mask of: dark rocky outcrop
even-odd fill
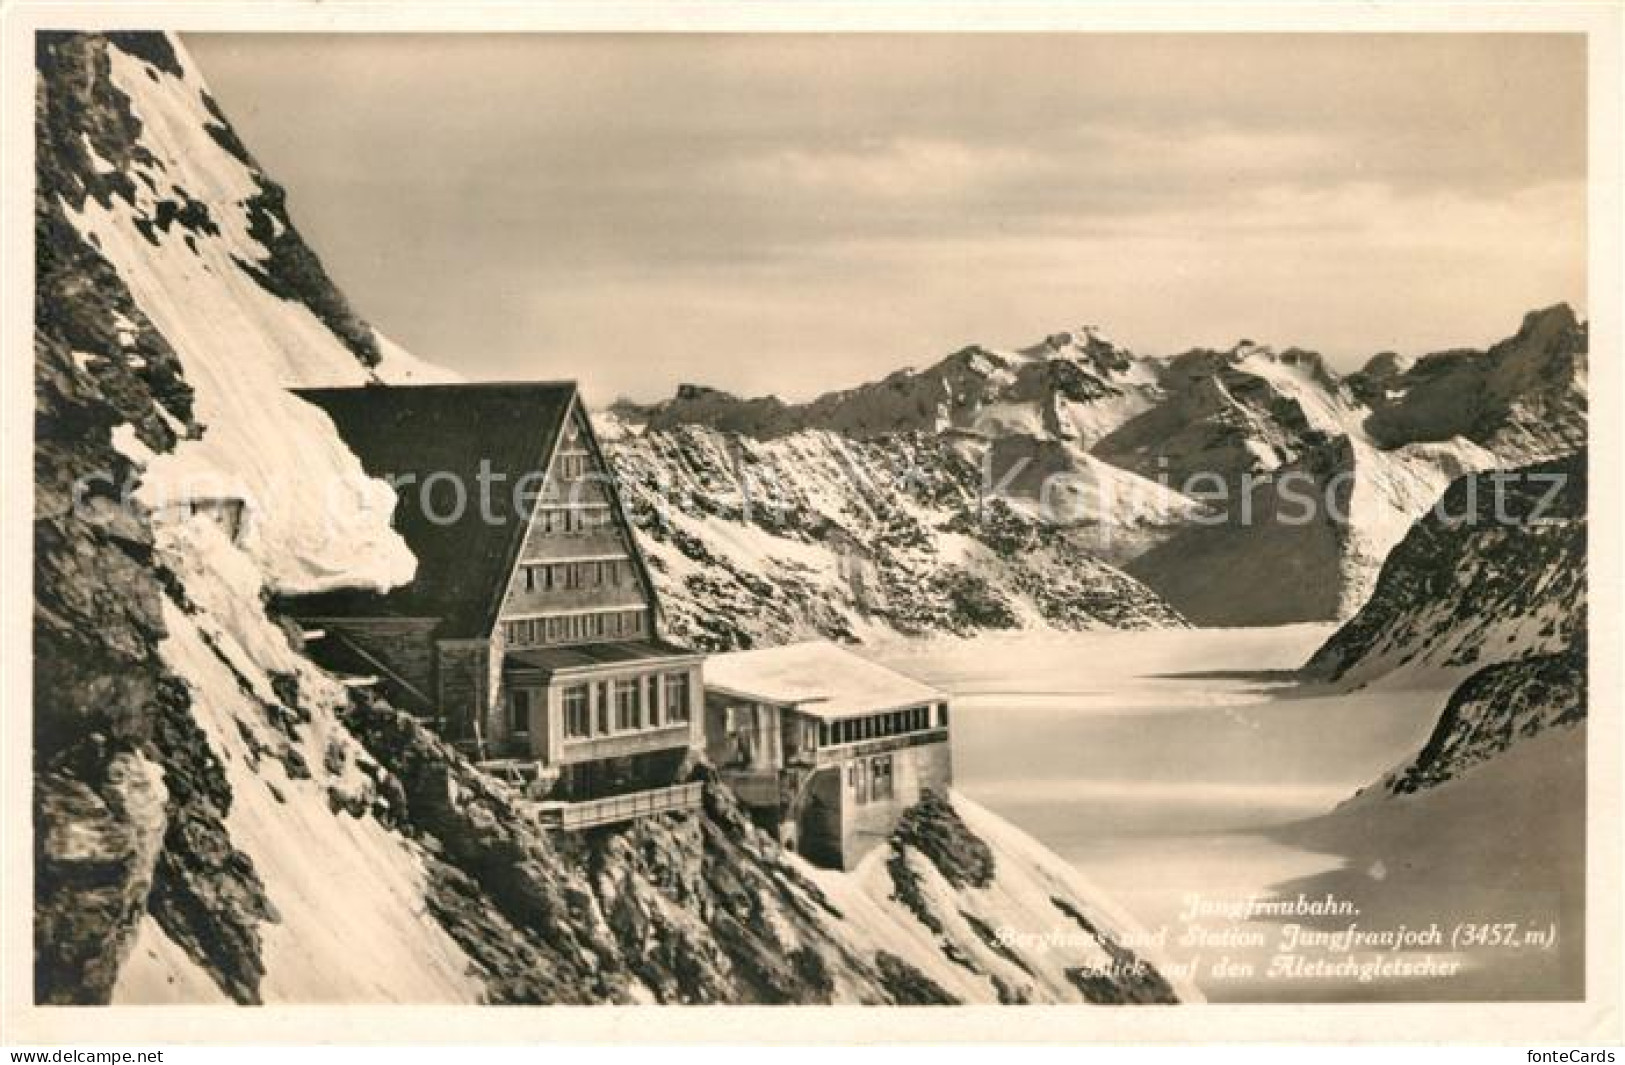
[[[1455,778],[1472,767],[1500,756],[1521,742],[1551,729],[1569,728],[1584,723],[1587,716],[1587,653],[1583,642],[1558,653],[1537,655],[1493,664],[1471,675],[1451,695],[1429,739],[1412,762],[1385,782],[1389,791],[1402,794],[1419,791]]]
[[[1385,561],[1370,601],[1317,651],[1304,668],[1309,678],[1335,682],[1365,681],[1407,664],[1451,670],[1578,646],[1585,625],[1587,452],[1510,471],[1468,475],[1455,481],[1431,511],[1418,521]]]
[[[1378,355],[1349,384],[1373,408],[1365,427],[1382,447],[1396,447],[1415,442],[1442,441],[1460,435],[1504,454],[1515,465],[1558,457],[1586,446],[1586,403],[1582,388],[1587,364],[1588,328],[1565,303],[1526,314],[1516,334],[1484,351],[1452,350],[1427,355],[1409,365]]]
[[[894,849],[911,848],[926,856],[950,884],[956,887],[985,887],[993,881],[996,871],[993,853],[986,843],[972,833],[946,797],[928,789],[918,803],[905,812],[894,833],[892,843]]]
[[[1110,959],[1109,964],[1096,970],[1074,969],[1068,971],[1068,976],[1087,1001],[1097,1004],[1126,1005],[1170,1005],[1178,1002],[1172,987],[1155,969],[1081,912],[1076,906],[1064,899],[1057,897],[1051,900],[1058,910],[1101,944]]]
[[[1370,601],[1315,653],[1302,672],[1311,680],[1351,687],[1396,677],[1410,685],[1453,685],[1428,740],[1414,758],[1381,781],[1382,789],[1398,795],[1424,791],[1456,779],[1477,766],[1498,759],[1542,733],[1580,726],[1587,717],[1588,634],[1587,630],[1588,456],[1584,452],[1506,472],[1469,475],[1453,483],[1432,511],[1417,522],[1385,563]]]

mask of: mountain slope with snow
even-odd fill
[[[1586,446],[1586,419],[1588,329],[1566,305],[1527,315],[1516,334],[1482,352],[1462,350],[1433,353],[1409,365],[1379,357],[1350,379],[1350,386],[1373,408],[1365,426],[1374,441],[1387,448],[1464,436],[1490,449],[1511,467],[1559,457]]]
[[[1415,689],[1438,714],[1419,749],[1328,814],[1271,831],[1283,842],[1340,857],[1338,867],[1275,886],[1275,891],[1353,899],[1367,927],[1423,926],[1440,918],[1445,899],[1451,921],[1502,927],[1512,921],[1558,931],[1554,941],[1497,944],[1454,982],[1450,996],[1465,1001],[1512,999],[1578,1000],[1586,991],[1588,802],[1587,457],[1583,450],[1561,459],[1459,478],[1393,550],[1368,602],[1318,649],[1302,672],[1312,685]]]
[[[955,352],[923,370],[903,369],[873,383],[824,394],[804,404],[788,404],[774,397],[743,399],[700,385],[683,385],[671,400],[650,406],[620,404],[620,411],[658,431],[689,425],[705,425],[766,440],[806,430],[825,430],[860,439],[903,433],[940,433],[950,431],[992,437],[1013,434],[1044,434],[1089,445],[1125,419],[1150,406],[1158,394],[1157,369],[1114,343],[1093,326],[1056,334],[1030,347],[1006,352],[973,345]]]
[[[770,644],[817,635],[849,641],[881,636],[1039,628],[1150,627],[1183,624],[1180,618],[1143,585],[1001,498],[981,500],[977,466],[956,447],[923,433],[865,442],[827,431],[799,431],[767,442],[693,426],[630,436],[610,416],[598,420],[661,597],[668,631],[695,646],[709,649]]]
[[[1374,683],[1420,686],[1457,682],[1474,670],[1493,663],[1563,651],[1579,642],[1585,623],[1585,585],[1587,453],[1583,451],[1565,458],[1508,471],[1469,475],[1456,480],[1389,556],[1369,602],[1315,654],[1305,668],[1309,676],[1346,686]]]
[[[1408,366],[1396,357],[1378,357],[1357,374],[1339,378],[1315,353],[1243,342],[1226,351],[1195,350],[1167,360],[1140,357],[1089,330],[1059,334],[1019,352],[967,347],[922,370],[902,370],[876,382],[791,405],[772,397],[743,399],[691,384],[664,404],[618,404],[603,417],[614,424],[629,466],[656,483],[683,481],[695,437],[714,432],[713,450],[794,452],[831,446],[885,457],[891,466],[908,470],[928,441],[942,463],[974,466],[977,507],[960,509],[960,527],[973,531],[991,498],[1033,522],[1035,541],[1063,545],[1125,572],[1197,625],[1267,624],[1348,617],[1367,599],[1387,552],[1452,480],[1463,474],[1567,454],[1584,442],[1586,329],[1564,305],[1527,315],[1516,335],[1484,352],[1441,352]],[[726,557],[727,519],[714,513],[695,535],[715,556]],[[783,611],[782,585],[772,581],[758,598],[726,591],[731,610],[754,598],[762,609]],[[822,632],[814,603],[801,619]],[[832,475],[825,494],[847,491]],[[837,600],[856,595],[835,584]]]
[[[1436,689],[1447,693],[1434,729],[1420,751],[1381,782],[1380,793],[1404,794],[1434,788],[1500,759],[1540,735],[1582,726],[1587,716],[1587,452],[1510,471],[1470,475],[1457,480],[1392,553],[1368,603],[1314,654],[1303,670],[1307,679],[1344,688],[1364,686]]]
[[[244,509],[242,538],[280,592],[313,591],[362,576],[383,588],[410,579],[415,562],[388,525],[393,493],[365,476],[323,414],[286,393],[288,387],[448,377],[410,358],[356,317],[301,239],[284,209],[282,190],[262,174],[224,122],[195,69],[162,37],[131,34],[115,48],[84,50],[65,45],[46,52],[54,91],[44,96],[53,149],[41,161],[65,221],[111,266],[137,306],[172,348],[193,391],[193,412],[206,431],[185,433],[179,446],[161,454],[136,451],[146,461],[141,496],[161,517],[199,500],[233,500]],[[113,358],[140,358],[123,348]]]
[[[948,928],[878,951],[800,866],[738,812],[725,789],[707,783],[705,810],[578,836],[554,836],[533,823],[513,795],[412,719],[319,669],[301,654],[304,633],[266,608],[272,594],[334,586],[384,586],[410,577],[414,562],[389,525],[390,489],[366,478],[325,417],[288,396],[289,386],[425,379],[437,375],[360,323],[297,234],[274,184],[251,162],[177,41],[157,34],[43,34],[38,52],[34,705],[35,998],[39,1003],[430,1003],[1102,1001],[1164,1000],[1176,992],[1120,944],[1134,930],[996,819],[970,814],[997,867],[985,901],[940,888],[906,839],[891,848],[934,891],[901,921]],[[1016,950],[997,961],[964,913],[1026,913],[1029,933],[1063,917],[1088,928],[1064,956],[1080,978],[1019,978],[1047,963]],[[885,908],[880,885],[838,883],[859,906]],[[1087,977],[1102,957],[1132,963],[1133,976]],[[986,974],[969,981],[965,958]]]

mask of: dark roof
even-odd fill
[[[439,637],[482,637],[492,629],[508,576],[517,557],[538,483],[516,500],[515,484],[532,471],[545,471],[578,392],[573,381],[300,389],[294,393],[324,410],[370,476],[396,479],[398,500],[392,522],[419,562],[413,581],[387,593],[345,589],[297,599],[288,605],[295,616],[409,616],[443,618]],[[457,483],[462,484],[466,503],[456,515]],[[481,493],[482,467],[490,490]],[[482,493],[490,500],[482,512]]]
[[[697,652],[657,640],[649,641],[585,644],[562,647],[509,650],[505,653],[505,669],[510,671],[552,673],[564,670],[651,660],[662,658],[696,656]]]

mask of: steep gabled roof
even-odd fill
[[[300,616],[405,616],[442,618],[441,638],[478,638],[490,633],[526,531],[539,480],[516,499],[515,486],[532,473],[548,471],[565,423],[578,401],[574,382],[373,386],[295,390],[297,395],[326,411],[369,475],[396,483],[398,499],[392,522],[419,561],[413,581],[384,594],[362,590],[343,590],[297,599],[289,608]],[[464,506],[456,509],[459,484]],[[490,490],[481,492],[482,475]]]

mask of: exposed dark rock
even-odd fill
[[[986,843],[970,832],[946,798],[928,789],[917,804],[905,811],[891,837],[887,865],[896,898],[934,935],[945,958],[980,976],[983,972],[966,951],[948,936],[945,925],[922,888],[921,878],[907,859],[911,851],[925,856],[954,887],[984,887],[992,883],[995,872],[994,858]]]
[[[122,752],[109,759],[98,787],[54,771],[37,775],[35,787],[35,891],[40,904],[35,909],[35,999],[42,1004],[107,1003],[145,907],[164,833],[164,789],[158,769],[140,756]]]
[[[994,857],[988,845],[970,831],[946,797],[927,789],[918,803],[904,813],[893,835],[894,846],[912,848],[929,858],[946,880],[955,887],[985,887],[992,883],[996,873]]]
[[[446,928],[480,964],[493,1001],[628,1001],[636,984],[664,1003],[828,1002],[838,971],[886,1001],[878,973],[834,938],[828,922],[839,918],[815,886],[798,875],[720,786],[707,784],[702,814],[658,818],[554,839],[536,825],[510,793],[473,770],[456,752],[403,713],[362,698],[346,717],[347,724],[400,787],[403,801],[398,823],[431,849],[439,873],[432,879],[434,912]],[[774,929],[792,928],[799,943],[783,943]]]
[[[1336,681],[1377,668],[1390,668],[1420,656],[1438,667],[1458,667],[1577,645],[1585,623],[1587,452],[1511,471],[1469,475],[1454,481],[1436,506],[1412,527],[1384,564],[1369,602],[1319,649],[1304,668],[1313,679]],[[1522,619],[1532,628],[1538,614],[1549,631],[1528,635],[1519,645],[1507,645],[1495,632],[1509,620]]]
[[[1178,1001],[1172,987],[1147,961],[1119,943],[1111,933],[1090,920],[1074,905],[1063,898],[1051,897],[1053,905],[1099,943],[1110,957],[1110,963],[1099,970],[1069,969],[1066,975],[1088,1002],[1099,1004],[1130,1005],[1152,1004],[1171,1005]]]
[[[884,986],[894,1002],[899,1005],[959,1005],[960,1001],[927,976],[901,958],[882,950],[875,954],[875,964],[880,973]]]
[[[261,192],[246,204],[250,215],[249,235],[265,248],[269,255],[261,262],[238,261],[238,266],[272,295],[304,304],[367,366],[376,366],[383,356],[372,328],[360,318],[331,280],[320,260],[303,240],[286,210],[284,189],[260,173]]]
[[[1181,624],[1179,616],[1147,588],[1057,532],[993,499],[981,507],[978,465],[946,440],[916,433],[856,442],[828,436],[771,445],[689,426],[608,444],[622,494],[644,541],[652,546],[653,570],[672,636],[704,650],[722,650],[780,642],[813,632],[838,641],[854,640],[860,618],[909,634],[971,633],[1018,625],[1015,600],[1023,600],[1057,628],[1128,627]],[[839,572],[835,578],[790,560],[738,557],[731,544],[693,533],[691,525],[669,518],[672,512],[738,525],[830,552]],[[969,568],[946,545],[963,536],[993,556],[986,569]],[[667,551],[694,562],[679,575],[658,564]],[[922,508],[941,512],[948,518],[939,528]]]
[[[1472,674],[1451,695],[1434,730],[1413,762],[1387,782],[1390,792],[1412,793],[1451,780],[1474,766],[1503,754],[1520,742],[1550,729],[1571,727],[1585,722],[1587,714],[1587,653],[1583,642],[1564,651],[1497,663]]]
[[[205,735],[192,718],[190,699],[178,681],[170,680],[150,745],[164,772],[168,795],[168,827],[147,907],[166,934],[215,979],[223,991],[240,1004],[259,1002],[259,983],[265,971],[261,950],[260,924],[278,919],[250,858],[234,846],[224,823],[232,802],[231,789]]]

